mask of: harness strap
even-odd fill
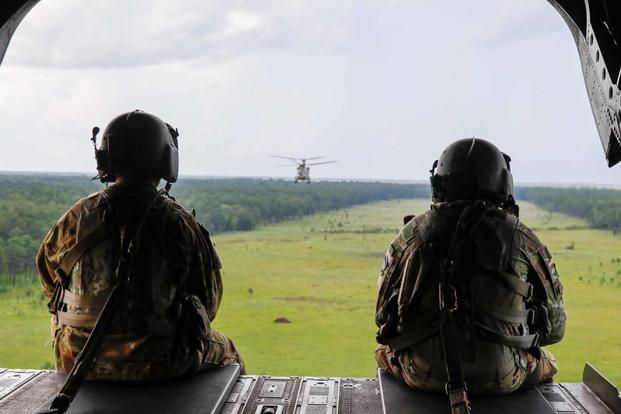
[[[90,308],[92,313],[99,313],[105,304],[108,296],[96,295],[85,295],[75,294],[65,288],[64,290],[62,299],[62,303],[75,307],[84,308]]]
[[[439,326],[433,326],[433,329],[419,330],[408,330],[404,333],[391,338],[386,340],[386,344],[390,347],[391,351],[396,352],[400,351],[423,342],[428,339],[438,334],[439,330]]]
[[[471,412],[469,400],[467,394],[467,387],[463,377],[457,328],[450,314],[445,314],[442,321],[440,330],[447,374],[447,382],[445,386],[445,390],[449,398],[452,414],[468,414]]]
[[[505,284],[505,286],[526,299],[530,299],[532,297],[533,289],[533,285],[530,283],[522,280],[515,275],[505,272],[488,269],[480,266],[478,267],[485,273],[496,278]]]
[[[467,237],[467,233],[472,231],[480,222],[490,209],[482,202],[477,202],[464,209],[461,213],[452,236],[447,255],[440,267],[439,300],[440,309],[443,314],[440,326],[441,339],[444,356],[447,379],[445,389],[449,398],[452,414],[471,414],[471,408],[467,393],[467,388],[463,373],[461,360],[460,337],[456,324],[453,318],[455,312],[459,306],[459,300],[455,286],[460,266],[462,265],[460,252],[463,248]]]
[[[78,314],[70,312],[62,311],[58,311],[57,316],[59,324],[67,326],[83,328],[93,328],[96,322],[99,315],[99,311],[97,314]]]
[[[496,331],[478,322],[474,322],[480,335],[487,340],[511,347],[519,348],[525,350],[532,348],[538,345],[539,341],[539,333],[521,336],[507,335]]]
[[[91,232],[87,233],[84,237],[77,241],[75,245],[67,252],[61,261],[58,268],[55,271],[60,280],[66,280],[75,265],[84,254],[93,247],[106,238],[112,233],[113,229],[105,225],[101,225]]]
[[[508,308],[489,309],[481,308],[477,310],[477,315],[490,318],[494,320],[500,320],[511,323],[522,324],[534,324],[535,320],[535,309],[525,309],[523,310]]]
[[[66,295],[72,294],[66,289],[71,272],[76,264],[85,253],[112,234],[112,230],[108,226],[102,225],[97,227],[92,231],[88,233],[83,237],[76,241],[74,245],[63,257],[60,261],[59,266],[54,270],[55,274],[55,288],[54,293],[51,299],[48,303],[49,312],[56,315],[62,304]],[[105,303],[105,299],[102,301]]]

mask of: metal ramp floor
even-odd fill
[[[239,366],[231,366],[199,374],[191,378],[172,381],[145,383],[104,383],[86,382],[68,413],[73,414],[125,413],[130,414],[184,413],[189,414],[385,414],[391,413],[434,414],[449,413],[448,399],[443,395],[411,390],[379,369],[377,379],[299,377],[239,376]],[[602,414],[621,413],[621,401],[617,389],[588,364],[583,373],[583,383],[566,383],[542,385],[530,391],[514,393],[506,396],[472,397],[473,414]],[[33,413],[38,409],[47,405],[64,380],[64,374],[52,371],[0,369],[0,413]]]

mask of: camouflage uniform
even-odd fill
[[[96,364],[88,378],[102,380],[137,380],[170,378],[193,373],[201,369],[235,363],[243,363],[232,341],[221,333],[210,328],[210,323],[215,317],[222,297],[221,264],[207,232],[188,211],[172,200],[160,196],[143,231],[135,261],[134,281],[128,288],[128,293],[99,352]],[[120,256],[123,238],[133,233],[137,222],[156,193],[155,187],[124,184],[116,184],[77,202],[67,211],[45,237],[36,259],[36,263],[45,295],[50,298],[51,326],[57,369],[68,372],[92,329],[93,323],[113,285],[113,275]],[[61,264],[73,247],[96,229],[109,229],[110,233],[82,255],[67,275],[60,272]]]
[[[515,215],[496,208],[484,218],[469,239],[477,246],[467,253],[469,279],[473,279],[475,288],[470,290],[468,314],[462,319],[460,356],[464,377],[470,391],[474,393],[506,393],[551,379],[557,371],[557,364],[553,356],[541,346],[559,342],[564,334],[566,316],[564,311],[561,281],[547,249],[530,229],[519,221]],[[439,308],[438,289],[440,264],[445,257],[460,213],[467,203],[463,202],[433,204],[432,209],[408,222],[388,248],[380,274],[376,319],[379,346],[375,354],[378,365],[413,388],[443,392],[446,381],[446,370],[440,333],[441,312]],[[526,300],[493,279],[496,273],[482,275],[482,267],[493,267],[494,260],[502,264],[496,269],[506,277],[518,279],[517,284],[532,284],[530,298]],[[490,330],[516,338],[536,334],[538,338],[529,350],[492,341],[482,335]],[[411,336],[399,350],[394,338]],[[527,323],[511,317],[526,314],[533,318]],[[504,262],[496,259],[506,257]]]

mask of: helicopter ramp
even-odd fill
[[[386,414],[391,413],[435,414],[450,413],[447,398],[442,395],[413,391],[382,371],[378,371],[377,379],[349,378],[239,376],[239,366],[231,366],[199,374],[189,379],[162,382],[131,384],[86,382],[68,413],[78,414],[119,413],[144,414],[162,413],[265,414]],[[621,401],[617,389],[587,363],[581,383],[546,384],[529,391],[502,396],[472,398],[473,414],[501,414],[600,414],[621,413]],[[32,413],[47,406],[65,378],[64,374],[52,371],[0,369],[0,413]]]

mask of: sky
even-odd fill
[[[294,169],[269,155],[300,157],[322,156],[339,162],[315,167],[310,172],[314,178],[427,180],[432,163],[452,140],[473,136],[487,138],[512,157],[513,178],[519,183],[566,183],[616,185],[621,183],[621,167],[608,169],[587,98],[576,48],[568,28],[555,10],[545,0],[367,0],[208,1],[202,0],[110,0],[86,3],[81,0],[43,0],[27,15],[15,34],[0,70],[0,171],[95,172],[95,163],[89,138],[93,125],[103,128],[115,115],[138,108],[157,115],[180,130],[180,175],[293,177]]]

